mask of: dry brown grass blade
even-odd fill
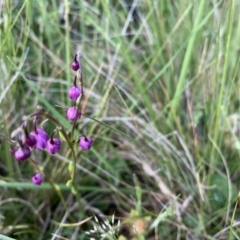
[[[66,238],[56,234],[52,234],[53,237],[57,237],[59,239],[65,240],[69,240],[69,238]]]
[[[62,227],[74,227],[79,226],[90,220],[92,217],[90,217],[86,219],[79,222],[70,224],[66,223],[58,223],[54,221],[53,222],[58,225]]]

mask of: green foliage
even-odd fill
[[[214,174],[210,176],[210,180],[209,182],[211,186],[213,186],[214,187],[210,190],[209,191],[209,196],[208,196],[210,203],[211,209],[212,207],[213,212],[215,212],[224,208],[227,206],[228,200],[231,203],[237,199],[238,194],[237,187],[230,182],[230,184],[227,179],[224,175],[220,175],[215,173],[216,174]],[[230,190],[229,188],[230,186]]]
[[[70,0],[12,1],[5,0],[0,3],[0,131],[8,136],[21,124],[23,117],[32,114],[39,105],[55,117],[70,135],[71,125],[66,119],[66,108],[72,104],[67,96],[68,89],[72,84],[74,75],[71,71],[70,64],[77,50],[81,50],[85,97],[82,104],[83,110],[82,122],[76,126],[75,138],[71,146],[77,149],[77,141],[80,135],[85,134],[94,137],[94,146],[89,152],[77,151],[76,185],[71,181],[66,184],[73,174],[72,154],[63,140],[61,154],[52,156],[44,152],[38,152],[32,157],[47,170],[45,182],[39,188],[29,183],[34,170],[29,163],[17,163],[9,153],[9,145],[5,140],[0,147],[0,186],[1,190],[0,207],[0,239],[48,239],[60,237],[67,239],[86,239],[85,230],[92,229],[92,219],[81,225],[74,225],[94,215],[107,216],[114,215],[121,220],[119,239],[155,239],[156,234],[161,239],[222,239],[228,239],[230,228],[237,239],[240,235],[234,220],[238,219],[239,213],[234,208],[238,193],[237,187],[240,181],[239,154],[240,135],[239,114],[239,50],[240,26],[237,10],[239,3],[233,0],[227,1],[148,1],[76,1]],[[71,228],[59,223],[73,224]],[[53,125],[46,129],[51,133]]]

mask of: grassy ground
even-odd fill
[[[94,146],[89,152],[80,153],[76,146],[77,160],[76,183],[78,192],[75,196],[66,184],[70,177],[68,166],[73,158],[68,146],[64,141],[60,154],[52,156],[43,151],[34,153],[32,158],[44,167],[46,178],[41,186],[32,185],[31,180],[34,170],[29,161],[17,163],[9,153],[9,144],[4,140],[0,148],[0,239],[73,239],[138,239],[142,240],[161,239],[240,239],[239,225],[238,190],[240,177],[239,156],[240,147],[239,104],[239,41],[240,37],[239,2],[234,0],[219,2],[214,0],[182,1],[147,0],[121,1],[100,0],[96,1],[50,0],[33,1],[27,0],[0,0],[0,131],[8,136],[21,124],[24,117],[35,112],[38,105],[42,107],[66,127],[66,131],[70,133],[71,127],[65,116],[65,108],[72,105],[66,94],[73,81],[74,75],[70,65],[76,52],[81,50],[85,97],[81,105],[84,115],[76,128],[75,135],[85,134],[94,138]],[[109,229],[107,219],[111,224],[116,236],[102,236],[97,234],[93,225]],[[49,135],[55,127],[48,122],[44,124]],[[117,234],[119,219],[121,228]],[[56,183],[55,187],[46,180]]]

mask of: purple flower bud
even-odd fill
[[[70,99],[73,100],[77,100],[78,96],[79,97],[81,93],[81,88],[77,86],[74,85],[69,89],[68,94]]]
[[[54,154],[60,150],[61,146],[61,141],[57,138],[50,138],[47,142],[47,150],[52,154]]]
[[[71,64],[71,66],[72,70],[76,71],[79,70],[80,66],[79,62],[75,59],[74,60]]]
[[[93,141],[92,139],[85,136],[82,136],[80,139],[79,143],[79,147],[83,150],[85,151],[90,149],[92,147]]]
[[[47,141],[49,138],[46,132],[41,128],[37,128],[36,131],[30,133],[30,136],[32,133],[35,137],[37,141],[36,146],[36,147],[40,149],[45,149],[47,145]]]
[[[31,153],[30,148],[28,146],[24,145],[22,146],[20,146],[14,153],[14,158],[15,156],[16,160],[21,161],[23,161],[30,157]]]
[[[25,144],[31,148],[35,149],[34,148],[36,147],[37,141],[36,137],[34,133],[30,133],[30,135],[29,133],[27,137],[26,135]]]
[[[36,173],[32,178],[31,180],[33,184],[37,185],[41,185],[42,181],[43,181],[43,177],[41,173]]]
[[[73,106],[74,107],[70,107],[67,111],[67,112],[66,116],[68,120],[73,121],[74,121],[76,117],[78,120],[81,116],[81,111],[79,110],[77,110],[77,108]]]

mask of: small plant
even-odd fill
[[[74,182],[76,167],[76,156],[74,148],[74,145],[78,143],[80,150],[87,151],[92,147],[93,142],[92,138],[82,135],[78,139],[74,139],[74,132],[76,129],[76,122],[82,117],[81,108],[81,101],[84,95],[83,88],[83,83],[81,59],[81,54],[77,52],[71,65],[72,70],[76,72],[76,74],[73,83],[68,92],[68,96],[73,103],[72,106],[67,109],[66,113],[66,117],[72,124],[72,129],[70,133],[65,130],[63,125],[55,118],[48,113],[42,108],[38,107],[36,112],[32,113],[26,120],[25,118],[20,127],[14,130],[10,138],[0,132],[1,140],[7,140],[10,144],[10,148],[9,152],[13,155],[16,160],[20,162],[28,160],[34,165],[35,173],[31,179],[33,184],[40,185],[44,178],[44,167],[38,164],[31,156],[33,151],[37,149],[42,150],[47,150],[52,156],[60,151],[62,144],[61,139],[64,139],[72,152],[73,160],[69,168],[71,177],[67,184],[72,187],[73,192],[76,192]],[[45,131],[43,127],[38,124],[41,121],[51,121],[56,127],[50,135]],[[29,128],[33,129],[29,132]]]
[[[120,227],[120,220],[118,220],[116,227],[115,224],[115,216],[113,213],[112,218],[110,223],[108,219],[104,219],[106,220],[100,222],[98,218],[95,215],[94,218],[95,222],[93,225],[93,229],[88,231],[85,231],[85,233],[89,238],[89,240],[99,240],[103,239],[116,240],[118,239]]]

